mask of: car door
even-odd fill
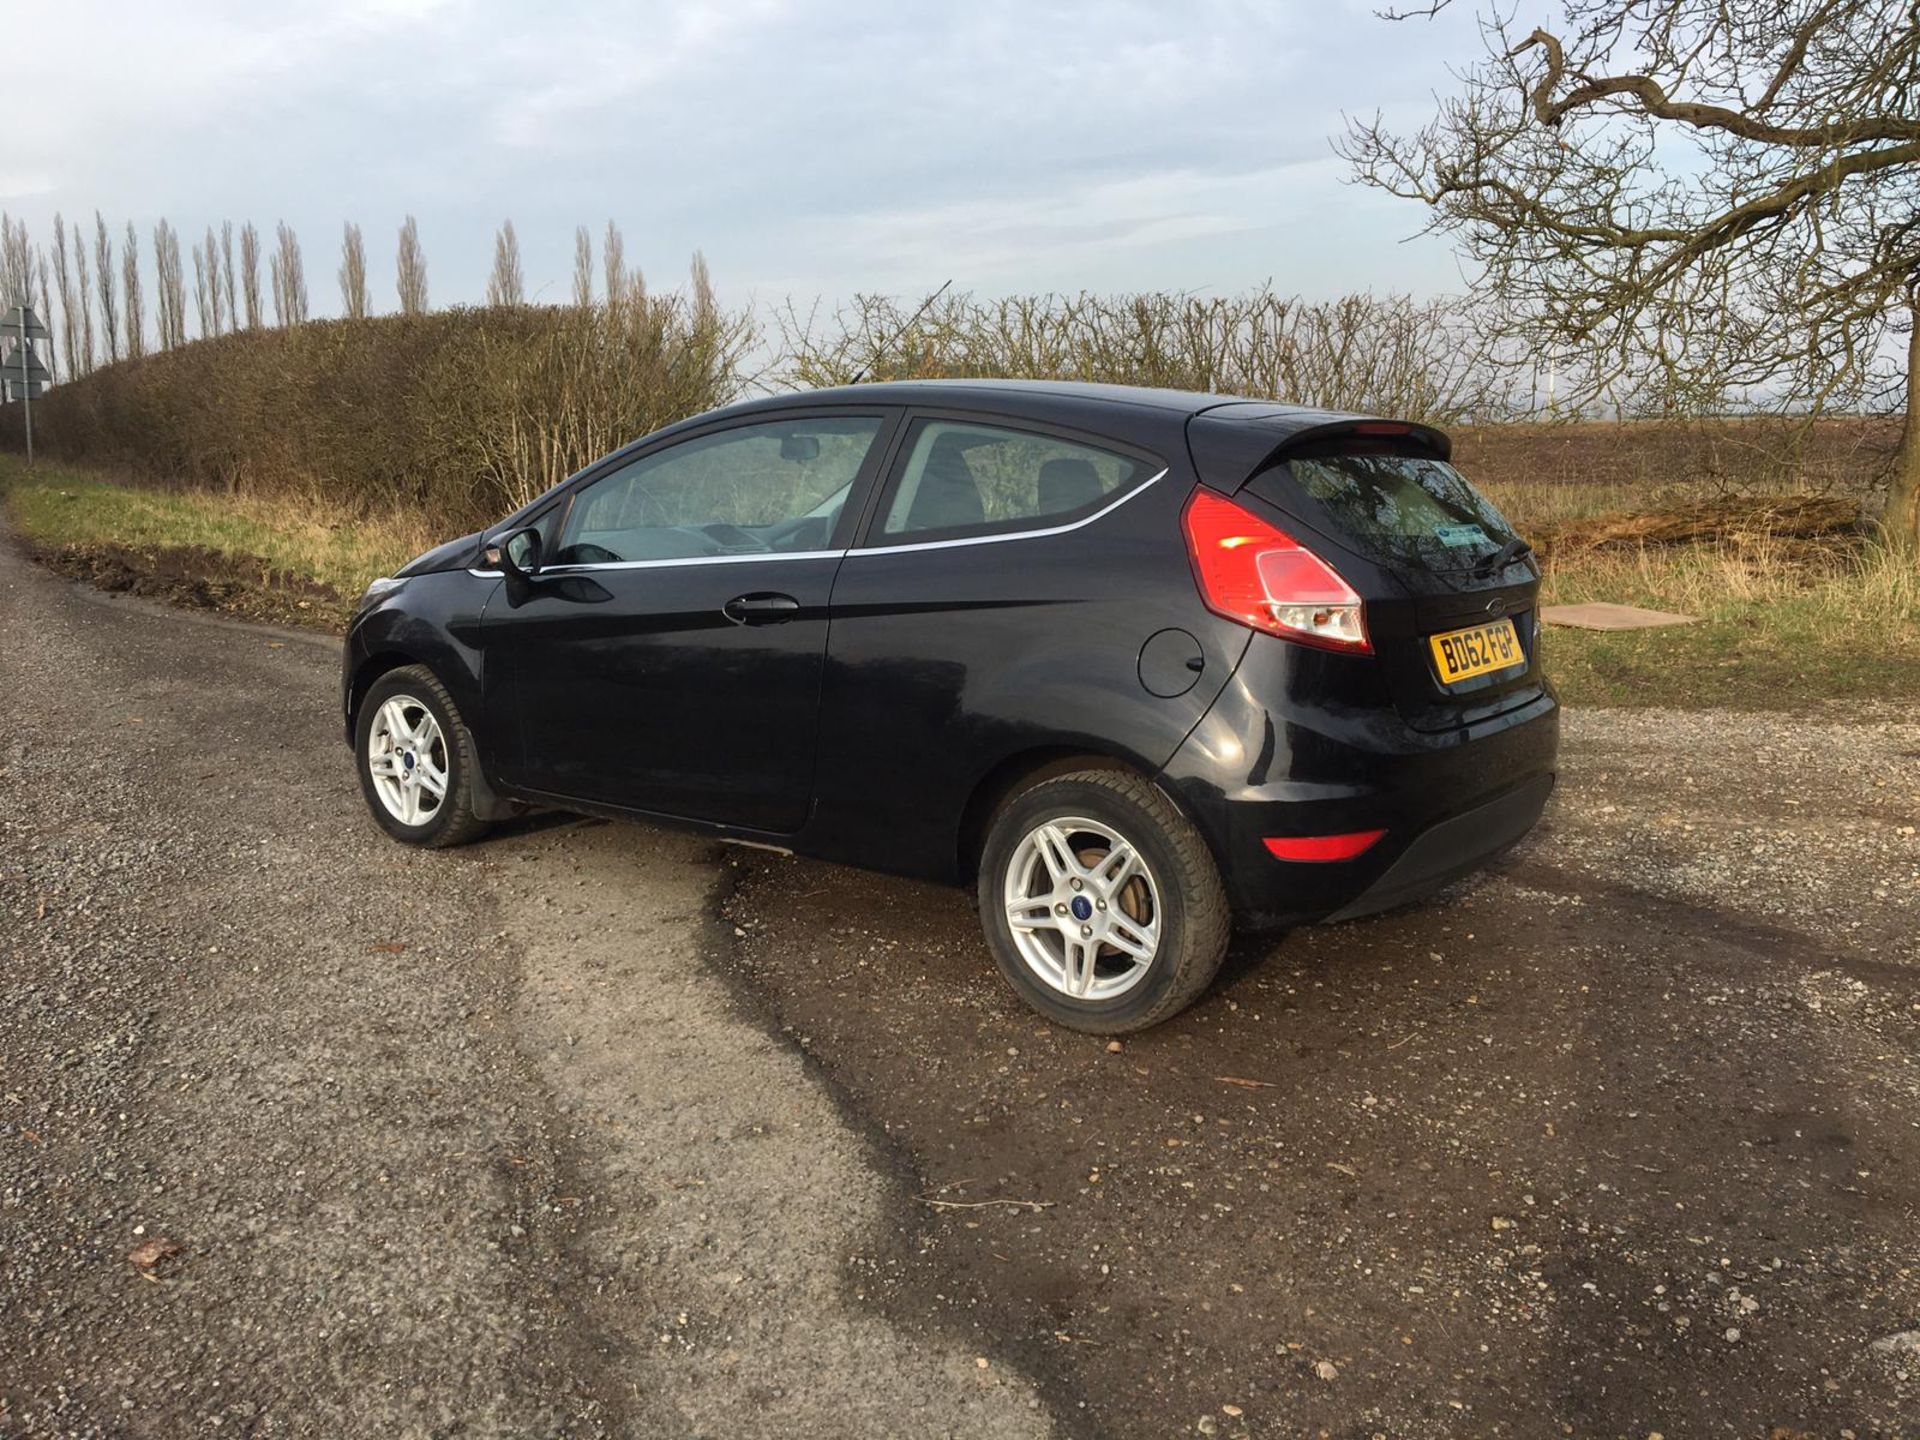
[[[555,533],[531,581],[509,580],[485,620],[490,684],[502,685],[517,742],[512,784],[552,796],[777,834],[798,830],[808,811],[830,591],[892,418],[876,412],[795,412],[734,422],[653,448],[579,487],[547,528]]]

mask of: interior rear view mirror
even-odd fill
[[[805,435],[789,435],[782,438],[780,449],[781,457],[787,461],[799,463],[811,462],[819,456],[820,444],[817,436]]]

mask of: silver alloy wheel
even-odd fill
[[[1157,884],[1137,846],[1106,824],[1082,817],[1062,817],[1038,824],[1015,847],[1002,880],[1005,912],[1015,947],[1030,971],[1050,988],[1077,1000],[1107,1000],[1128,992],[1145,977],[1157,952],[1162,915]]]
[[[373,718],[368,733],[366,762],[375,790],[386,810],[402,824],[413,826],[428,823],[446,800],[449,759],[444,735],[431,712],[421,700],[406,694],[395,694],[383,702]]]

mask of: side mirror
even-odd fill
[[[525,582],[533,579],[538,573],[542,562],[540,533],[536,528],[528,527],[511,531],[497,537],[487,546],[486,559],[491,563],[497,563],[508,577]]]

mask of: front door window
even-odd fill
[[[694,438],[634,461],[593,482],[574,499],[552,565],[584,565],[820,551],[831,547],[849,492],[883,423],[876,417],[788,418]]]

